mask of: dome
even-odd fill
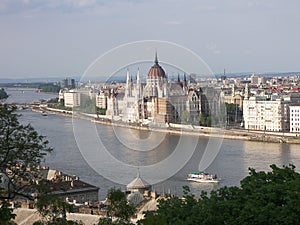
[[[148,189],[150,188],[150,184],[145,181],[142,179],[141,178],[139,174],[138,177],[133,180],[132,182],[127,185],[127,189],[129,190],[140,189]]]
[[[158,65],[157,52],[155,55],[155,59],[154,64],[151,68],[148,73],[148,76],[146,77],[154,79],[157,78],[166,78],[165,72],[159,64]]]

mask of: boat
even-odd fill
[[[198,172],[193,172],[188,174],[187,176],[187,180],[190,181],[198,182],[203,183],[218,183],[219,181],[216,174],[212,174],[206,173],[202,171],[196,171]]]

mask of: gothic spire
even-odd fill
[[[130,80],[130,76],[129,69],[127,67],[127,72],[126,83],[129,84]]]
[[[137,78],[137,82],[141,81],[140,80],[140,71],[138,67]]]
[[[157,51],[155,51],[155,62],[154,60],[155,64],[159,64],[158,63]]]

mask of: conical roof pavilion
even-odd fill
[[[150,188],[151,186],[151,185],[140,177],[140,174],[138,174],[137,178],[136,178],[131,182],[127,185],[127,190],[146,190]]]

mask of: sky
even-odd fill
[[[300,1],[296,0],[191,0],[109,0],[0,0],[0,78],[69,77],[81,75],[95,59],[117,46],[136,41],[149,40],[159,40],[175,43],[189,49],[201,57],[214,73],[221,73],[225,67],[227,72],[256,72],[254,73],[300,71]]]

